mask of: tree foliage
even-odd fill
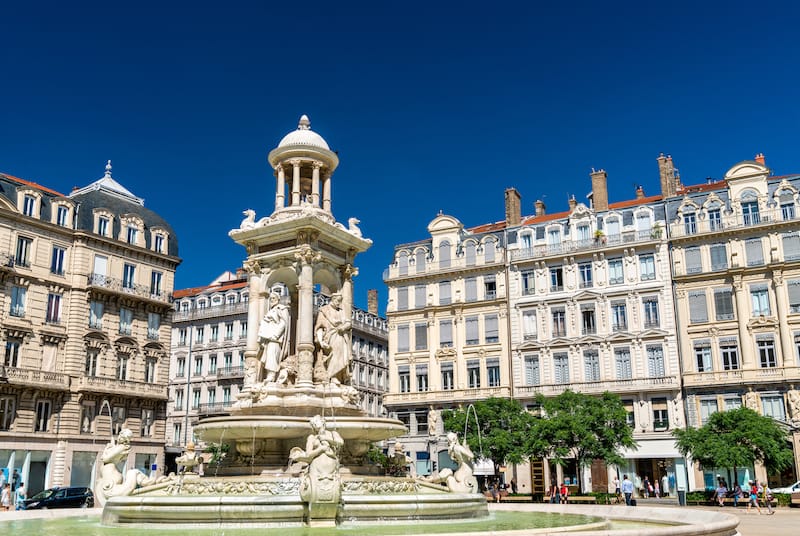
[[[712,468],[716,467],[733,468],[750,466],[757,462],[764,464],[769,471],[781,471],[793,465],[793,455],[788,443],[787,433],[772,418],[762,416],[747,407],[712,414],[706,424],[699,428],[680,429],[673,431],[678,449],[684,456],[689,455],[703,467]]]
[[[600,397],[592,396],[567,390],[555,397],[547,398],[540,394],[536,400],[542,407],[544,415],[537,427],[538,436],[532,444],[532,455],[548,457],[563,465],[565,458],[575,458],[578,466],[582,468],[590,465],[594,459],[602,459],[608,464],[621,464],[623,459],[619,451],[623,448],[636,448],[636,443],[633,438],[633,430],[627,423],[627,412],[618,395],[606,392]]]
[[[529,458],[529,441],[537,419],[527,411],[515,400],[496,398],[490,398],[472,403],[477,417],[477,426],[471,408],[462,408],[443,412],[443,421],[445,430],[455,432],[463,439],[466,422],[466,439],[470,448],[477,457],[491,458],[495,464],[495,474],[499,465],[507,463],[521,463]]]

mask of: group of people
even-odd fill
[[[5,511],[11,510],[13,505],[16,510],[23,510],[25,507],[25,501],[27,498],[27,493],[18,471],[14,468],[10,481],[6,483],[5,474],[0,471],[0,506]]]
[[[559,485],[557,481],[553,480],[551,482],[549,493],[549,502],[552,504],[567,504],[568,500],[569,492],[569,488],[565,482],[563,482]]]
[[[767,514],[773,514],[771,503],[773,499],[772,493],[766,482],[759,483],[750,479],[748,483],[747,492],[748,499],[747,508],[747,513],[754,506],[760,515],[761,512],[759,501],[762,501],[767,509]],[[726,479],[720,475],[717,475],[717,486],[712,497],[720,507],[724,506],[725,498],[733,498],[734,507],[738,506],[738,502],[745,494],[741,486],[735,482],[733,487],[729,488]]]

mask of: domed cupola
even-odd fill
[[[330,150],[328,144],[322,136],[312,130],[310,120],[306,115],[301,115],[297,129],[284,136],[276,148],[269,153],[268,160],[275,171],[277,182],[275,202],[275,211],[291,208],[296,209],[305,206],[319,208],[331,214],[331,177],[338,164],[338,156]]]

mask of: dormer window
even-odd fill
[[[152,250],[158,253],[167,253],[168,240],[169,236],[167,231],[159,227],[150,228],[150,246]]]
[[[143,238],[144,224],[142,220],[137,216],[133,214],[129,214],[120,216],[121,223],[121,227],[118,239],[132,245],[141,247],[144,246]]]
[[[138,236],[138,231],[133,225],[128,225],[126,231],[126,240],[129,244],[136,245]]]
[[[154,249],[156,252],[163,253],[164,238],[162,235],[157,235],[155,236],[154,245]]]
[[[98,218],[97,233],[103,236],[108,236],[109,220],[107,217],[102,216]]]
[[[36,199],[34,196],[26,194],[23,198],[23,214],[27,216],[33,217],[35,214]]]

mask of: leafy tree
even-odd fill
[[[732,469],[736,475],[736,469],[752,465],[756,462],[761,462],[771,472],[784,470],[793,464],[793,454],[788,445],[787,434],[776,421],[769,417],[762,416],[748,408],[742,407],[737,409],[713,413],[705,425],[699,428],[678,429],[673,431],[679,452],[685,456],[689,455],[702,466],[707,468],[722,467]]]
[[[500,465],[507,463],[521,463],[528,458],[531,433],[535,426],[536,417],[524,409],[518,401],[499,398],[490,398],[472,403],[477,417],[477,427],[471,408],[462,408],[443,412],[443,421],[445,430],[455,432],[463,439],[465,424],[467,424],[466,441],[477,458],[481,455],[492,459],[495,465],[495,474],[497,474]]]
[[[587,467],[596,459],[604,460],[608,464],[620,464],[624,461],[618,450],[622,448],[635,448],[636,444],[633,438],[633,430],[627,423],[627,412],[618,395],[605,392],[600,398],[567,390],[555,397],[547,398],[540,394],[536,400],[542,407],[545,416],[538,424],[536,441],[530,445],[532,455],[547,457],[562,465],[566,458],[575,458],[579,469]],[[583,484],[579,478],[579,489]]]

